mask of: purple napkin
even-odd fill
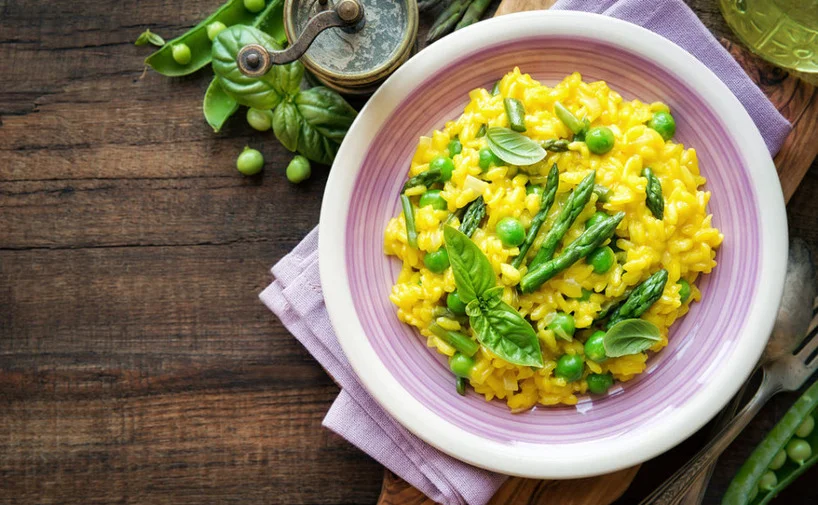
[[[470,466],[446,455],[421,441],[391,418],[369,395],[358,381],[346,359],[331,326],[322,295],[318,264],[318,232],[317,227],[291,252],[273,267],[274,282],[259,295],[261,299],[343,389],[326,415],[323,424],[361,449],[435,501],[447,505],[461,504],[484,505],[507,477]],[[592,11],[636,23],[666,37],[688,51],[713,70],[740,100],[761,132],[771,153],[777,152],[790,130],[790,126],[682,0],[560,0],[551,9]]]

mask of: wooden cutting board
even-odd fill
[[[786,200],[789,200],[818,154],[818,137],[814,130],[818,120],[818,89],[765,62],[741,47],[723,39],[723,44],[781,112],[793,125],[793,129],[779,153],[774,159]],[[639,466],[606,475],[588,479],[550,481],[515,478],[508,479],[492,499],[489,505],[609,505],[623,494],[635,477]],[[434,502],[387,469],[378,505],[430,505]],[[552,6],[557,0],[503,0],[496,11],[495,16],[524,11],[546,9]]]

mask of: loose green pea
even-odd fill
[[[446,301],[448,309],[453,313],[457,315],[462,315],[466,314],[466,304],[462,300],[458,292],[454,291],[447,295],[447,299]]]
[[[430,169],[439,169],[441,173],[441,180],[445,182],[446,181],[450,180],[454,169],[454,165],[452,160],[448,157],[444,156],[435,156],[430,163]]]
[[[552,330],[556,336],[562,339],[571,341],[575,332],[575,322],[572,315],[564,312],[557,312],[554,317],[548,325],[547,328]]]
[[[590,297],[592,293],[593,292],[582,287],[581,292],[581,296],[577,299],[580,301],[586,301],[590,300]]]
[[[446,210],[448,207],[447,201],[443,198],[441,190],[429,190],[422,194],[419,200],[419,206],[422,207],[426,206],[430,206],[438,210]]]
[[[608,127],[600,126],[588,130],[585,136],[585,142],[590,152],[600,155],[607,153],[613,148],[615,140],[613,132]]]
[[[258,174],[263,169],[264,160],[263,155],[258,150],[249,148],[247,145],[237,159],[236,166],[239,172],[246,176]]]
[[[214,21],[207,26],[207,33],[209,40],[213,41],[218,35],[220,33],[228,27],[225,24],[219,21]]]
[[[478,154],[479,160],[479,167],[484,171],[488,170],[492,165],[499,165],[502,163],[498,157],[487,147],[483,147],[485,148],[481,148]]]
[[[585,225],[586,229],[591,227],[600,222],[608,218],[609,216],[606,212],[598,211],[592,215],[588,220]]]
[[[773,459],[769,466],[770,470],[777,470],[783,467],[786,462],[787,454],[782,448],[776,455]]]
[[[267,131],[272,128],[273,114],[272,110],[263,110],[252,108],[248,108],[246,116],[246,119],[249,125],[254,129],[258,131]]]
[[[807,416],[804,420],[795,431],[795,435],[799,437],[804,438],[808,437],[812,432],[814,428],[815,424],[814,418],[811,416]]]
[[[516,247],[524,242],[526,234],[525,228],[521,222],[521,221],[513,217],[507,216],[499,221],[496,226],[495,230],[502,243],[506,247]]]
[[[296,155],[289,163],[286,170],[286,176],[291,183],[300,183],[307,179],[311,176],[311,166],[309,160],[305,157],[301,155]]]
[[[679,294],[681,304],[685,303],[689,299],[691,292],[691,287],[688,281],[684,279],[680,279],[680,280],[676,282],[680,285]]]
[[[604,343],[605,332],[597,330],[593,333],[584,344],[584,352],[586,357],[594,362],[601,363],[607,359]]]
[[[758,482],[758,486],[761,490],[768,491],[772,490],[778,483],[778,480],[774,472],[769,471],[762,475]]]
[[[608,373],[604,374],[590,374],[586,379],[588,387],[588,391],[594,394],[606,394],[610,388],[615,383],[612,374]]]
[[[572,382],[581,379],[584,366],[584,361],[582,356],[565,354],[559,358],[555,370],[555,376],[561,378],[568,382]]]
[[[443,273],[450,265],[447,251],[445,248],[441,248],[436,251],[426,253],[424,257],[424,263],[427,268],[434,273]]]
[[[247,10],[251,12],[255,13],[259,12],[264,9],[265,5],[265,0],[243,0],[244,5]]]
[[[658,132],[662,137],[666,141],[670,139],[675,135],[676,127],[675,120],[671,114],[667,112],[660,111],[655,113],[654,114],[647,124],[648,127]]]
[[[526,188],[526,193],[527,195],[534,194],[538,196],[541,196],[544,190],[542,185],[527,185]]]
[[[458,377],[469,378],[475,363],[474,359],[461,353],[457,352],[449,359],[449,365],[452,372]]]
[[[182,65],[186,65],[190,62],[192,57],[190,48],[187,44],[181,43],[177,43],[172,48],[172,57],[178,64]]]
[[[586,262],[592,266],[595,273],[600,274],[608,272],[614,264],[616,260],[615,254],[611,248],[606,246],[597,249],[590,253],[586,260]]]
[[[785,448],[787,454],[791,460],[800,465],[812,455],[812,450],[809,444],[805,440],[794,438],[788,442]]]
[[[458,138],[454,138],[449,142],[448,147],[449,156],[452,158],[456,155],[462,153],[462,144]]]

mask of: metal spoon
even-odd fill
[[[773,395],[781,391],[798,389],[818,367],[818,360],[809,358],[818,345],[818,338],[811,339],[802,350],[793,355],[810,328],[813,304],[816,294],[815,271],[807,246],[802,240],[795,239],[791,244],[784,292],[771,337],[759,363],[764,372],[762,383],[754,396],[740,413],[727,424],[696,456],[645,499],[639,505],[676,505],[682,501],[701,476],[705,476],[720,455]]]

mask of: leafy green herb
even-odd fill
[[[165,41],[162,37],[157,34],[152,32],[147,28],[143,33],[139,35],[134,44],[137,46],[142,46],[148,44],[160,47],[165,45]]]
[[[648,349],[661,339],[660,331],[657,326],[650,322],[642,319],[626,319],[617,323],[610,328],[605,335],[603,340],[606,356],[611,357],[617,357],[635,354],[642,352]]]
[[[451,226],[444,226],[444,239],[458,292],[463,302],[467,304],[481,296],[496,285],[496,277],[493,269],[488,259],[478,246],[464,234]]]
[[[289,64],[281,65],[274,65],[271,69],[274,87],[279,94],[284,96],[299,94],[301,82],[304,74],[304,66],[297,60]]]
[[[273,117],[273,122],[272,122],[274,133],[283,146],[291,151],[296,151],[298,147],[299,138],[301,131],[301,123],[296,106],[289,102],[283,102],[274,110]]]
[[[224,91],[235,99],[240,104],[259,109],[274,109],[284,98],[278,90],[279,86],[277,78],[281,71],[272,71],[258,78],[246,76],[239,70],[236,58],[242,47],[249,44],[256,44],[277,49],[282,48],[274,38],[255,28],[241,25],[236,25],[223,30],[213,42],[212,51],[212,64],[214,72],[219,78]],[[301,65],[299,61],[287,65]]]
[[[488,146],[493,153],[503,161],[511,165],[524,166],[531,165],[540,161],[546,156],[546,152],[538,143],[519,133],[507,128],[499,127],[491,127],[487,131]]]
[[[323,136],[339,145],[358,113],[336,92],[324,87],[315,87],[308,90],[300,92],[296,95],[293,100],[302,118],[308,124]]]
[[[501,300],[502,287],[496,285],[496,277],[487,256],[466,235],[450,226],[444,226],[444,238],[458,293],[463,302],[467,303],[466,310],[470,324],[478,340],[488,349],[501,358],[511,363],[526,366],[542,367],[543,363],[538,339],[533,328],[517,311]]]

